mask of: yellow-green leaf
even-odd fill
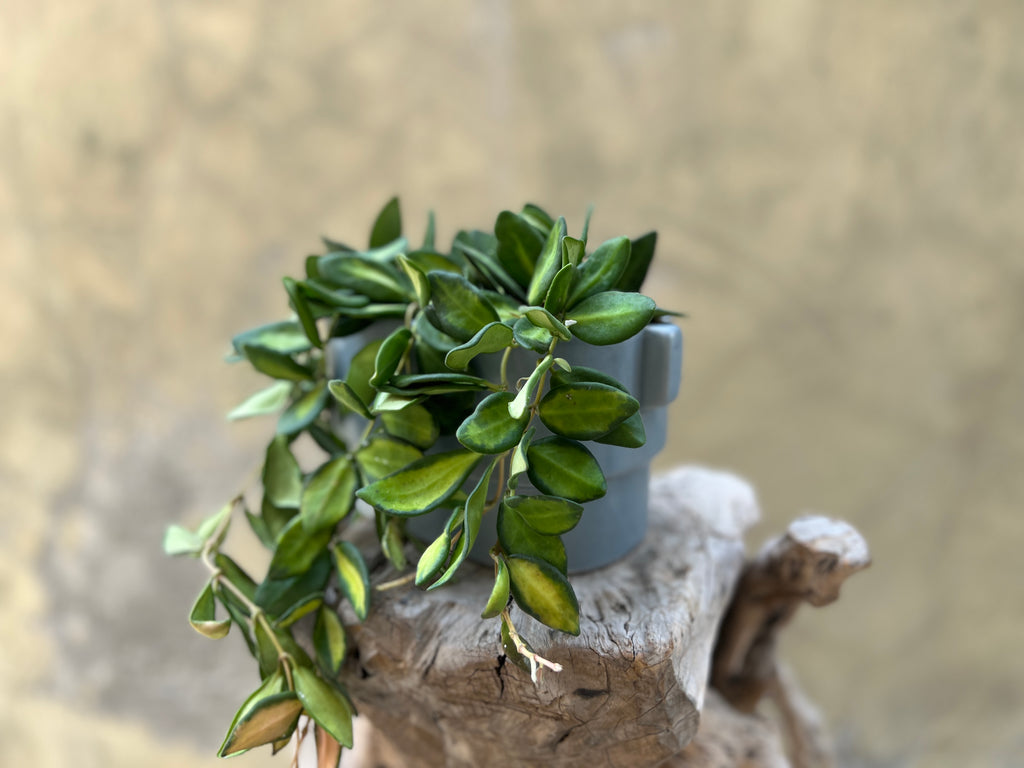
[[[606,434],[638,411],[639,403],[634,398],[618,389],[604,384],[589,382],[583,382],[555,387],[550,390],[539,403],[538,414],[541,420],[553,433],[569,438],[580,440],[591,440]]]
[[[514,555],[507,559],[511,580],[511,591],[517,605],[525,612],[550,627],[574,635],[579,635],[579,605],[573,589],[564,575],[550,563],[529,557]]]
[[[369,577],[365,562],[359,550],[351,542],[343,541],[332,546],[331,551],[339,581],[339,585],[351,604],[356,614],[360,620],[365,620],[369,609],[370,595]]]
[[[226,417],[230,420],[239,420],[274,413],[280,410],[287,404],[293,384],[288,381],[278,381],[268,387],[252,395],[232,410]]]
[[[329,461],[322,466],[311,476],[304,489],[301,499],[300,516],[307,531],[311,532],[323,528],[332,528],[349,514],[351,510],[358,479],[355,469],[348,457],[342,456]]]
[[[437,507],[456,491],[481,458],[478,454],[463,450],[458,450],[425,457],[394,473],[360,489],[356,495],[376,508],[398,515],[419,515]]]
[[[290,450],[287,436],[277,434],[268,445],[263,471],[263,482],[266,495],[275,506],[285,508],[299,508],[302,490],[302,473],[297,461]]]
[[[402,229],[400,206],[398,197],[392,197],[385,205],[378,215],[372,228],[369,243],[370,249],[382,247],[401,237]]]
[[[438,439],[440,430],[436,420],[430,411],[420,405],[413,405],[398,411],[381,413],[381,420],[386,431],[391,435],[422,450],[430,448]]]
[[[216,601],[213,589],[213,583],[211,579],[205,586],[198,596],[191,610],[189,620],[192,627],[201,634],[212,639],[220,639],[226,636],[230,629],[230,619],[219,620],[215,619],[216,607]]]
[[[338,380],[332,380],[328,382],[328,389],[331,395],[341,404],[348,409],[360,416],[367,419],[372,418],[371,414],[367,405],[355,391],[346,381]]]
[[[284,277],[283,283],[292,307],[295,311],[304,332],[311,343],[320,349],[323,345],[316,325],[316,321],[304,294],[300,290],[295,280],[289,277]]]
[[[294,692],[286,690],[283,675],[278,671],[270,675],[256,691],[248,697],[236,714],[218,754],[222,757],[241,753],[258,746],[272,743],[288,737],[293,731],[303,707]]]
[[[542,307],[521,307],[520,309],[531,324],[543,329],[563,340],[571,340],[571,335],[567,327],[546,309]]]
[[[330,684],[318,677],[313,670],[302,666],[297,666],[293,671],[297,694],[307,714],[322,728],[344,747],[351,748],[353,743],[352,736],[352,726],[353,708],[344,695]]]
[[[355,455],[356,461],[367,480],[371,482],[391,474],[413,463],[422,457],[422,452],[413,446],[403,442],[385,437],[375,437],[369,444],[359,450]]]
[[[451,537],[446,529],[425,549],[418,561],[415,580],[416,586],[423,586],[431,581],[440,571],[447,560],[451,546]]]
[[[496,458],[488,467],[467,499],[464,511],[464,521],[459,550],[445,572],[429,589],[434,589],[444,585],[454,576],[458,569],[464,561],[476,540],[480,527],[483,513],[486,503],[490,481],[494,468],[501,462],[501,458]]]
[[[606,291],[584,299],[566,314],[566,318],[575,322],[570,326],[571,334],[587,343],[595,345],[609,345],[622,342],[640,332],[652,319],[656,306],[653,300],[641,294]]]
[[[514,418],[510,415],[509,408],[516,396],[509,392],[496,392],[486,397],[479,403],[474,411],[459,427],[456,434],[461,444],[472,451],[484,454],[496,454],[501,453],[515,446],[519,441],[529,421],[529,414],[525,412],[518,418]]]
[[[313,375],[311,369],[295,361],[289,354],[258,346],[247,345],[242,347],[242,352],[256,370],[274,378],[295,381],[302,381],[312,379]]]
[[[539,362],[523,386],[508,406],[509,415],[515,420],[521,419],[526,415],[530,404],[543,377],[553,364],[553,357],[549,354]]]
[[[314,530],[307,529],[300,514],[289,521],[282,531],[268,568],[268,579],[275,580],[298,576],[306,572],[334,534],[332,528],[322,528]]]
[[[379,348],[375,360],[374,372],[370,379],[370,384],[377,387],[387,382],[397,371],[402,360],[405,356],[412,338],[412,333],[408,328],[400,327],[387,336]]]
[[[551,282],[555,275],[562,267],[562,239],[566,234],[566,223],[564,217],[560,217],[551,229],[547,239],[538,256],[527,293],[527,302],[531,305],[538,305],[542,303],[548,291]]]
[[[549,563],[564,573],[567,569],[567,559],[564,545],[558,536],[541,534],[528,525],[518,513],[516,509],[503,502],[499,508],[496,525],[499,542],[507,555],[524,555]]]
[[[328,402],[328,394],[326,382],[319,382],[312,389],[301,396],[282,413],[277,424],[277,433],[284,435],[292,435],[308,427],[321,412]]]
[[[347,649],[347,639],[342,622],[336,612],[330,606],[324,606],[319,609],[313,633],[313,641],[318,661],[325,671],[332,675],[337,674],[346,655]]]
[[[604,243],[579,265],[575,281],[566,304],[570,309],[583,299],[601,292],[611,290],[615,286],[625,270],[629,260],[630,248],[630,240],[625,237],[618,237]]]
[[[494,584],[486,605],[481,615],[483,619],[494,618],[502,612],[508,603],[510,592],[510,580],[508,568],[503,558],[498,557]]]
[[[604,496],[607,490],[606,480],[597,462],[587,448],[577,441],[552,435],[532,443],[527,452],[529,467],[527,471],[531,482],[544,494],[566,498],[575,502],[584,503]]]
[[[516,494],[503,500],[502,505],[508,509],[513,511],[531,528],[541,534],[550,535],[560,535],[566,533],[577,525],[583,513],[583,506],[567,499],[554,496],[540,495],[525,496]]]

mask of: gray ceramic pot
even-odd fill
[[[582,518],[577,527],[563,536],[570,573],[577,573],[603,567],[623,557],[643,540],[646,528],[650,466],[655,456],[665,445],[667,430],[667,407],[677,396],[681,380],[682,358],[682,333],[675,324],[656,322],[628,341],[612,346],[592,346],[577,340],[557,345],[557,354],[571,363],[601,370],[622,382],[639,400],[648,441],[642,448],[632,449],[587,442],[586,446],[595,456],[607,479],[608,491],[604,497],[586,504]],[[334,376],[342,378],[354,356],[363,346],[393,329],[382,325],[329,343],[330,366]],[[449,511],[439,510],[409,520],[408,529],[412,535],[428,540],[434,538],[446,522]],[[494,528],[485,521],[469,557],[478,563],[490,564],[489,551],[495,540]],[[518,350],[510,360],[509,379],[527,376],[536,362],[536,354]],[[498,354],[476,358],[483,361],[478,373],[492,380],[497,377]],[[536,492],[525,477],[520,479],[519,493]],[[538,422],[537,438],[550,433]],[[457,445],[451,436],[452,444],[441,449],[448,449]]]

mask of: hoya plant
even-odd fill
[[[455,578],[483,529],[491,530],[494,585],[481,617],[496,620],[506,655],[536,678],[539,668],[561,668],[533,651],[512,621],[511,605],[550,628],[578,635],[580,609],[566,570],[569,565],[561,536],[579,524],[587,503],[606,494],[606,479],[586,442],[636,448],[646,441],[637,399],[619,382],[603,371],[571,365],[559,354],[562,344],[614,345],[629,339],[664,312],[639,291],[653,256],[657,235],[615,238],[588,249],[589,211],[578,238],[536,205],[499,213],[492,231],[460,230],[447,250],[437,248],[432,214],[420,246],[403,237],[399,203],[393,198],[377,216],[364,251],[325,238],[326,253],[306,257],[303,276],[282,279],[293,317],[236,335],[230,360],[245,361],[273,382],[230,412],[232,420],[278,413],[260,472],[259,491],[245,489],[195,530],[171,525],[164,540],[167,553],[198,558],[211,574],[190,612],[191,626],[208,637],[222,638],[234,623],[257,662],[261,683],[235,715],[219,753],[226,757],[266,743],[280,750],[302,723],[316,732],[318,751],[328,762],[351,744],[353,705],[338,675],[348,650],[338,603],[346,600],[357,620],[365,620],[374,603],[367,563],[389,561],[396,574],[376,590],[410,584],[426,590],[438,589]],[[235,518],[244,518],[272,556],[261,579],[251,576],[221,549]],[[427,539],[406,532],[409,519],[440,509],[447,515]],[[372,516],[380,548],[362,552],[354,542],[355,521]],[[331,358],[340,338],[359,342],[342,372]],[[300,463],[292,449],[298,439],[318,447],[318,461]],[[311,643],[296,642],[296,626]]]

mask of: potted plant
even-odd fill
[[[664,410],[678,390],[682,336],[650,298],[638,292],[653,257],[656,235],[610,239],[588,253],[589,211],[579,238],[537,206],[499,213],[493,232],[459,231],[447,253],[436,248],[432,215],[420,248],[403,238],[399,203],[393,198],[373,224],[368,250],[359,251],[325,237],[326,253],[306,258],[304,278],[283,281],[295,317],[243,332],[234,338],[232,359],[245,360],[275,381],[230,412],[235,419],[280,412],[261,468],[262,494],[252,510],[243,492],[194,530],[171,525],[164,540],[167,553],[202,559],[211,575],[192,608],[190,622],[202,634],[220,639],[235,623],[257,661],[262,682],[236,714],[219,754],[231,755],[268,742],[278,749],[289,741],[303,713],[315,724],[321,755],[352,744],[352,703],[336,677],[346,656],[346,634],[331,595],[341,595],[361,621],[372,606],[366,557],[345,534],[360,513],[374,516],[382,554],[403,576],[390,582],[435,590],[452,580],[469,557],[493,563],[494,585],[481,617],[498,619],[505,653],[535,676],[541,667],[561,668],[535,653],[512,623],[511,604],[553,629],[579,634],[579,608],[567,573],[597,567],[626,553],[644,534],[649,459],[664,445]],[[235,513],[240,512],[272,554],[266,576],[258,583],[221,549]],[[316,443],[322,456],[317,466],[302,468],[291,447],[298,438]],[[301,646],[293,635],[294,624],[304,617],[313,643]]]

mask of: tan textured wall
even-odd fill
[[[232,640],[218,646],[193,635],[184,616],[201,574],[158,553],[166,521],[197,518],[232,492],[257,457],[267,424],[226,425],[221,414],[258,384],[254,376],[219,362],[230,333],[286,311],[278,276],[296,272],[319,232],[359,238],[385,197],[398,192],[415,227],[434,206],[444,236],[530,199],[577,218],[595,202],[594,237],[659,228],[662,257],[649,289],[662,303],[689,311],[685,383],[663,465],[692,460],[735,468],[757,483],[769,518],[757,536],[769,535],[805,508],[851,519],[870,538],[877,564],[852,581],[838,606],[800,616],[784,647],[840,737],[846,766],[1024,765],[1024,605],[1018,553],[1024,536],[1024,259],[1023,6],[1015,2],[586,2],[137,2],[6,0],[0,6],[0,364],[3,398],[0,438],[0,765],[76,766],[205,765],[253,671]]]

